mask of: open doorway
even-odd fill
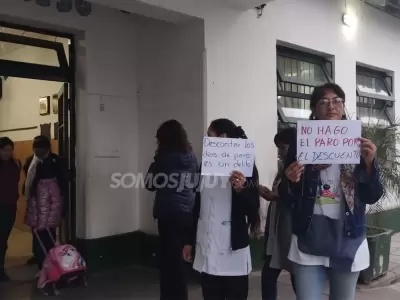
[[[56,33],[43,33],[31,29],[12,26],[1,26],[0,31],[0,137],[9,137],[14,143],[14,158],[23,165],[29,156],[33,154],[32,143],[35,136],[44,135],[50,139],[52,151],[60,156],[66,164],[68,174],[67,178],[66,213],[58,232],[58,239],[64,242],[72,242],[75,236],[75,120],[73,50],[73,37]],[[19,184],[19,196],[15,222],[9,240],[5,263],[6,270],[26,265],[33,256],[32,249],[32,236],[30,228],[25,225],[25,214],[27,202],[22,192],[22,188],[25,181],[25,172],[21,169],[21,178]]]

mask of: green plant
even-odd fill
[[[362,130],[362,135],[363,137],[371,140],[376,145],[377,149],[376,154],[377,162],[380,168],[380,175],[384,190],[384,194],[383,198],[395,199],[396,202],[400,200],[396,197],[391,196],[400,194],[400,152],[398,148],[400,145],[400,123],[395,122],[389,126],[380,122],[369,122],[368,124],[364,124]],[[377,204],[370,206],[368,212],[377,211],[383,211],[382,201],[379,201]]]

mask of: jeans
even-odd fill
[[[262,287],[262,300],[276,300],[277,298],[277,284],[278,278],[282,270],[280,269],[275,269],[270,267],[271,258],[273,257],[267,255],[264,265],[262,269],[261,279]],[[293,274],[290,274],[290,276],[292,287],[295,294],[296,292],[295,283],[295,279]]]
[[[297,300],[320,300],[324,299],[323,295],[325,283],[328,279],[330,288],[329,300],[355,300],[356,285],[359,276],[359,272],[339,272],[323,266],[308,266],[295,264],[294,269],[295,275]]]

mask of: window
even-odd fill
[[[394,123],[392,118],[394,99],[392,91],[392,77],[391,77],[384,73],[357,66],[356,76],[357,90],[357,117],[366,125],[378,125],[384,127],[390,126]]]
[[[277,46],[277,84],[278,106],[279,127],[286,123],[296,123],[297,120],[308,119],[311,113],[310,106],[310,98],[314,88],[319,85],[332,81],[332,63],[321,57],[295,50],[280,46]]]

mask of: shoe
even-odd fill
[[[0,282],[7,282],[11,280],[9,276],[7,274],[3,273],[1,273],[0,276]]]
[[[60,292],[53,283],[47,282],[40,288],[40,291],[46,296],[59,296],[60,294]]]

